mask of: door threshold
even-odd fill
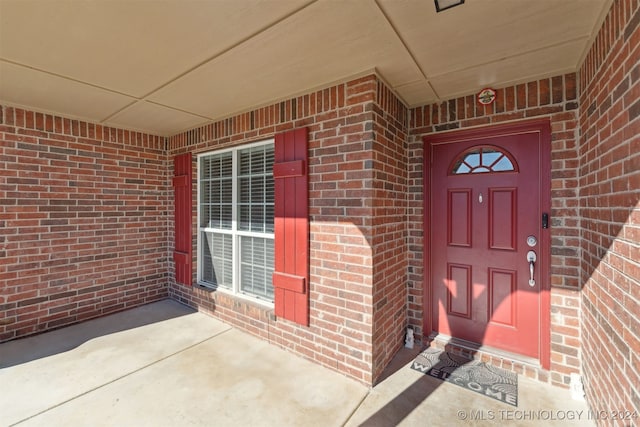
[[[503,350],[497,348],[476,343],[457,338],[453,338],[447,335],[433,332],[427,338],[428,345],[432,345],[436,348],[438,348],[467,357],[478,359],[477,354],[482,353],[490,356],[515,362],[530,366],[537,369],[542,369],[542,365],[538,359]]]

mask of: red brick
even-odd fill
[[[634,241],[639,230],[624,223],[624,210],[632,207],[630,192],[624,192],[624,175],[635,173],[637,164],[624,149],[635,129],[628,123],[629,111],[635,100],[605,102],[607,87],[619,87],[615,79],[629,78],[630,65],[609,72],[602,63],[632,64],[637,57],[628,58],[620,52],[636,52],[609,37],[614,21],[609,17],[596,41],[599,51],[592,49],[581,66],[579,86],[574,73],[502,88],[497,101],[491,108],[477,107],[474,94],[408,111],[376,76],[368,76],[220,121],[167,139],[168,151],[162,138],[55,117],[50,120],[56,135],[44,137],[42,127],[50,131],[49,118],[17,109],[3,108],[5,126],[20,122],[18,130],[3,130],[3,135],[20,136],[47,146],[83,151],[73,155],[64,152],[28,150],[33,159],[46,158],[46,162],[24,161],[19,169],[16,158],[26,158],[14,141],[10,170],[11,188],[3,198],[20,197],[15,206],[26,206],[21,219],[10,208],[0,220],[19,225],[36,219],[44,230],[7,234],[9,255],[14,271],[18,262],[38,273],[32,282],[46,278],[49,290],[61,285],[51,296],[64,295],[62,281],[77,275],[97,275],[77,290],[82,302],[65,295],[51,324],[78,320],[73,314],[81,304],[83,315],[92,316],[166,295],[166,279],[170,295],[285,348],[365,382],[374,381],[401,344],[405,322],[422,327],[423,261],[422,245],[427,237],[422,222],[423,155],[421,137],[435,129],[453,129],[531,117],[549,117],[553,123],[552,203],[554,207],[552,277],[554,311],[551,320],[555,339],[551,373],[492,357],[491,362],[542,380],[567,385],[569,373],[579,370],[577,352],[581,338],[590,380],[609,384],[589,365],[598,366],[596,355],[614,364],[622,348],[619,342],[602,350],[594,337],[607,337],[606,328],[625,328],[637,338],[637,316],[612,306],[613,301],[628,298],[629,280],[616,280],[616,274],[634,277],[639,273],[626,241],[613,239],[616,235]],[[178,286],[164,276],[173,267],[166,257],[173,229],[166,230],[167,212],[171,212],[168,159],[180,152],[202,152],[272,137],[275,132],[304,125],[311,126],[311,213],[312,229],[311,262],[312,321],[309,329],[269,317],[268,310],[227,295]],[[41,272],[37,266],[53,247],[77,261],[66,266],[56,261]],[[65,176],[38,176],[48,161],[51,167],[65,168]],[[145,241],[139,227],[154,227],[162,232]],[[28,334],[38,330],[36,324],[20,323],[14,331]],[[613,16],[630,5],[619,1],[613,5]],[[157,191],[160,197],[141,201],[140,194]],[[338,329],[349,329],[348,344]],[[16,290],[18,275],[7,282]],[[604,258],[606,251],[614,251],[614,257]],[[22,302],[39,295],[14,299]],[[136,163],[122,167],[113,162]],[[53,238],[58,231],[71,234]],[[404,315],[409,300],[409,320]],[[97,198],[112,205],[95,203]],[[592,101],[597,107],[588,113]],[[621,195],[609,194],[617,188]]]
[[[625,324],[637,329],[639,322],[633,300],[626,296],[629,289],[637,287],[638,281],[628,282],[628,277],[638,277],[640,271],[636,270],[629,276],[620,274],[628,264],[630,252],[629,240],[614,238],[625,235],[628,208],[634,204],[625,194],[628,183],[621,176],[627,172],[621,165],[629,161],[631,143],[635,132],[624,133],[619,131],[627,125],[633,103],[640,96],[640,92],[632,96],[627,89],[633,67],[621,64],[638,64],[640,51],[631,47],[631,40],[614,39],[613,34],[620,34],[620,26],[624,21],[623,16],[630,17],[629,2],[614,2],[607,18],[596,39],[598,54],[592,49],[581,69],[581,84],[580,103],[584,106],[598,106],[595,110],[589,109],[580,116],[580,127],[585,140],[581,142],[584,168],[580,184],[585,187],[584,194],[598,197],[597,203],[605,203],[613,209],[583,209],[582,223],[589,232],[584,234],[583,255],[590,279],[586,289],[594,291],[583,293],[583,334],[591,337],[582,341],[583,366],[605,366],[623,371],[629,354],[637,353],[637,338],[626,329]],[[601,370],[595,368],[586,370],[586,382],[601,386],[588,388],[590,402],[602,402],[601,410],[612,410],[623,402],[617,391],[628,389],[632,384],[628,374],[616,379],[615,387]],[[611,102],[604,102],[607,98],[612,91],[615,95]],[[640,403],[636,402],[630,409],[638,411]],[[636,1],[634,7],[636,17],[638,5]],[[619,337],[624,330],[624,340]],[[600,130],[596,134],[594,126]],[[621,103],[620,96],[625,97]]]
[[[14,221],[16,227],[30,227],[19,233],[9,233],[4,236],[5,249],[4,258],[8,271],[19,269],[19,280],[11,280],[10,273],[4,274],[3,290],[9,292],[7,302],[12,300],[23,306],[25,316],[33,318],[33,327],[18,323],[3,328],[11,338],[40,331],[50,327],[72,323],[78,320],[73,314],[75,303],[62,307],[53,308],[67,302],[66,297],[72,295],[64,285],[76,283],[76,278],[93,270],[94,258],[88,254],[96,250],[111,261],[100,270],[100,279],[106,283],[117,281],[120,274],[119,263],[138,270],[140,277],[135,289],[120,291],[120,298],[130,291],[132,300],[143,302],[136,294],[145,295],[156,286],[160,279],[156,272],[164,270],[162,258],[166,255],[166,247],[162,240],[145,240],[137,233],[119,236],[121,247],[105,245],[106,241],[93,239],[83,244],[85,237],[94,233],[85,232],[69,219],[77,217],[71,210],[81,206],[84,218],[82,228],[100,230],[112,223],[110,217],[105,216],[100,203],[87,203],[95,196],[116,200],[117,196],[111,197],[113,188],[126,183],[127,175],[112,174],[109,181],[95,180],[95,171],[119,161],[128,161],[139,165],[139,184],[126,186],[132,189],[142,189],[160,194],[167,192],[166,173],[156,166],[165,164],[164,143],[152,136],[159,149],[153,154],[144,146],[116,144],[122,154],[118,157],[116,150],[111,150],[113,155],[109,159],[91,155],[102,141],[78,139],[63,135],[72,122],[80,134],[86,133],[89,124],[54,116],[20,110],[17,114],[19,126],[1,137],[6,141],[18,140],[21,145],[19,157],[4,158],[4,166],[16,180],[15,204],[9,207],[8,213],[15,209],[21,219]],[[167,202],[154,196],[150,197],[121,197],[117,207],[123,215],[136,215],[143,210],[148,217],[145,226],[162,229],[166,223]],[[85,293],[81,298],[85,305],[95,304],[100,298],[94,293]],[[38,304],[33,292],[13,293],[12,289],[31,289],[40,289],[40,301],[49,301]],[[80,257],[65,249],[70,245],[82,249],[86,256]],[[134,257],[127,254],[139,251],[141,241],[145,243],[145,255]],[[52,307],[56,312],[54,317],[48,316],[45,307]],[[35,173],[30,164],[39,164],[42,172]],[[160,292],[150,300],[164,298],[167,292]],[[35,219],[45,227],[28,224]],[[90,282],[84,282],[86,287],[92,286]],[[74,141],[73,147],[67,145]]]

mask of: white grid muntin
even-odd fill
[[[240,230],[238,226],[238,182],[239,154],[242,150],[274,144],[274,139],[269,139],[236,147],[231,147],[203,153],[197,154],[197,175],[198,179],[197,192],[197,222],[198,226],[197,241],[197,281],[199,285],[227,293],[272,307],[273,302],[260,297],[241,292],[240,287],[240,265],[241,256],[239,239],[243,236],[268,239],[274,241],[274,232],[261,232],[246,230]],[[220,155],[228,152],[232,152],[232,198],[231,229],[201,226],[202,203],[201,184],[202,179],[200,174],[203,158]],[[232,282],[230,287],[218,286],[203,280],[203,239],[206,233],[226,234],[232,236]],[[268,204],[264,202],[263,208]]]

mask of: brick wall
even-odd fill
[[[423,137],[427,134],[530,118],[549,117],[552,128],[551,370],[547,371],[482,353],[479,358],[539,380],[567,386],[572,372],[583,372],[590,405],[598,411],[640,410],[640,317],[638,310],[640,298],[640,136],[640,14],[637,0],[616,0],[579,71],[580,97],[574,73],[498,89],[497,101],[489,107],[478,106],[473,95],[408,110],[376,75],[363,77],[196,128],[168,139],[14,108],[0,106],[0,284],[0,341],[24,336],[170,296],[284,348],[371,385],[402,344],[405,326],[412,325],[418,338],[425,334],[423,246],[429,231],[423,221]],[[283,131],[304,126],[309,128],[311,324],[305,328],[275,317],[269,308],[220,292],[174,284],[170,256],[173,234],[170,180],[173,155],[189,151],[197,153],[263,140]],[[194,190],[193,216],[194,258],[197,209]]]
[[[121,310],[166,297],[167,257],[167,191],[165,138],[122,130],[0,105],[0,342]]]
[[[407,289],[406,285],[407,267],[407,223],[406,219],[407,197],[407,139],[408,119],[407,108],[388,88],[382,81],[378,81],[376,101],[374,108],[374,134],[372,167],[375,171],[372,227],[371,232],[371,243],[373,255],[373,331],[374,358],[372,370],[375,378],[379,376],[393,356],[404,343],[405,329],[407,325]]]
[[[423,137],[431,133],[533,118],[548,117],[552,126],[551,183],[551,219],[552,253],[551,266],[551,358],[550,372],[520,363],[481,353],[479,357],[496,365],[547,382],[567,386],[570,380],[570,374],[580,370],[579,358],[580,336],[579,331],[580,289],[578,280],[580,259],[578,198],[577,123],[578,100],[575,74],[569,74],[498,89],[496,101],[488,107],[477,103],[473,95],[412,109],[410,113],[409,162],[408,241],[409,253],[408,276],[408,295],[409,323],[422,335],[429,335],[430,331],[423,331],[424,282],[423,249],[424,238],[428,235],[427,225],[423,226]]]
[[[172,137],[169,142],[170,157],[188,151],[198,153],[267,139],[279,132],[305,126],[309,128],[310,232],[310,327],[302,327],[282,319],[275,319],[272,310],[242,299],[196,286],[189,288],[171,282],[169,291],[172,297],[307,358],[369,384],[381,370],[372,371],[374,357],[383,365],[398,347],[400,338],[379,336],[380,344],[373,344],[373,329],[387,312],[394,312],[395,319],[392,325],[383,325],[381,331],[400,331],[407,321],[398,313],[403,310],[404,263],[400,249],[404,236],[402,218],[392,217],[393,212],[402,207],[403,166],[390,151],[403,148],[403,130],[396,130],[398,113],[391,106],[399,104],[382,97],[389,96],[375,76],[368,76],[216,122]],[[399,289],[385,301],[381,292],[387,292],[389,286]],[[386,264],[374,267],[373,260],[387,259]],[[391,194],[389,207],[381,200]],[[197,229],[193,227],[194,245]],[[376,222],[375,213],[383,216]],[[390,242],[389,250],[382,239]]]
[[[640,145],[640,7],[638,1],[614,1],[580,69],[581,104],[580,117],[580,209],[582,220],[582,306],[583,368],[585,386],[589,403],[594,411],[630,411],[640,415]],[[600,425],[635,425],[638,419],[616,420],[600,420]]]

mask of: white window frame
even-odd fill
[[[270,308],[274,305],[272,301],[245,293],[240,291],[240,266],[241,262],[240,245],[240,236],[265,238],[274,240],[274,233],[270,233],[239,230],[238,225],[238,180],[239,152],[245,149],[268,145],[274,145],[274,139],[268,139],[239,146],[205,152],[197,154],[197,282],[200,286],[252,301]],[[202,158],[214,155],[223,154],[227,152],[232,152],[232,229],[221,229],[201,226],[201,176],[200,171]],[[205,232],[211,232],[232,235],[232,285],[231,289],[221,286],[217,286],[203,280],[202,241]]]

